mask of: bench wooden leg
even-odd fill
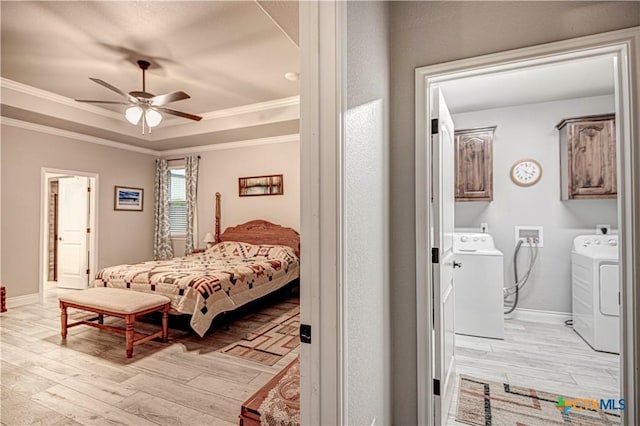
[[[100,324],[104,324],[104,315],[102,314],[98,314],[98,323]]]
[[[66,339],[67,335],[67,306],[62,302],[60,302],[61,314],[61,335],[63,339]]]
[[[162,341],[167,343],[168,339],[168,313],[170,309],[170,304],[166,304],[163,310],[162,321]]]
[[[125,328],[126,348],[126,352],[127,358],[131,358],[133,353],[134,339],[134,331],[135,315],[131,314],[125,316]]]

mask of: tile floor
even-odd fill
[[[45,304],[33,304],[12,309],[0,315],[0,376],[1,390],[0,422],[2,426],[31,425],[205,425],[237,425],[241,404],[297,356],[297,349],[286,355],[273,366],[262,365],[221,353],[217,350],[245,335],[258,315],[276,317],[292,308],[292,299],[297,303],[297,298],[286,294],[254,309],[235,314],[228,331],[217,329],[201,338],[186,327],[173,327],[170,319],[170,344],[153,341],[135,347],[133,359],[126,359],[123,336],[84,326],[71,328],[65,343],[60,338],[60,317],[56,291],[48,292]],[[140,329],[157,330],[158,325],[139,322]],[[122,321],[106,317],[104,321]]]
[[[574,332],[572,328],[561,324],[551,324],[528,322],[510,319],[505,321],[505,340],[500,340],[456,335],[456,373],[500,382],[533,387],[567,397],[584,398],[619,398],[619,355],[597,352],[590,348],[582,338]],[[448,425],[462,425],[455,420],[458,381],[456,378],[456,391],[449,412]]]

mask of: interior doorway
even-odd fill
[[[629,107],[632,96],[629,76],[634,74],[630,58],[636,54],[624,40],[624,31],[611,34],[542,46],[430,67],[426,67],[416,70],[416,125],[417,265],[418,323],[419,423],[424,424],[442,424],[452,420],[443,401],[455,398],[455,386],[445,387],[446,381],[441,372],[451,370],[439,365],[440,359],[450,359],[446,356],[451,340],[457,339],[452,326],[445,331],[440,329],[443,300],[437,289],[441,287],[438,260],[426,262],[428,250],[441,251],[441,236],[431,234],[443,212],[437,205],[443,201],[453,204],[453,200],[441,200],[437,179],[430,180],[431,163],[438,160],[437,150],[424,148],[429,146],[432,138],[426,135],[438,134],[439,123],[430,119],[440,118],[434,110],[439,105],[434,99],[434,88],[443,89],[446,98],[447,84],[454,86],[462,80],[469,79],[477,86],[504,73],[516,76],[534,68],[547,69],[570,63],[608,58],[613,81],[611,108],[615,111],[616,135],[618,197],[613,215],[620,228],[620,245],[616,246],[620,261],[620,312],[618,329],[613,331],[621,337],[619,368],[621,379],[618,386],[619,397],[626,400],[626,411],[620,411],[621,416],[633,424],[635,409],[633,405],[634,389],[633,349],[635,300],[624,295],[633,295],[633,282],[626,277],[635,258],[629,256],[636,224],[631,220],[633,211],[628,200],[632,200],[633,184],[627,177],[631,171],[630,148],[633,125]],[[467,218],[486,218],[487,204],[481,207],[467,208]],[[540,350],[534,343],[522,341],[513,353]],[[478,240],[487,230],[487,223],[477,223]],[[477,350],[484,342],[461,338],[465,345],[476,345]],[[512,199],[512,203],[520,202],[527,204],[529,197],[518,200]],[[520,80],[518,84],[531,86],[531,80]],[[499,175],[499,179],[509,179],[508,171]],[[627,40],[638,36],[632,32],[627,32]],[[457,216],[464,228],[470,224]],[[608,398],[614,395],[588,395],[594,397]],[[436,337],[434,347],[430,343],[430,336]],[[454,160],[450,158],[448,167],[454,167]],[[434,195],[438,200],[432,204],[431,199]],[[542,242],[542,234],[534,242]],[[448,338],[436,338],[448,333]],[[456,356],[452,355],[454,369]],[[575,383],[577,391],[581,384]],[[597,233],[594,225],[591,232]],[[611,44],[618,39],[617,46]],[[534,240],[527,240],[530,246]],[[579,394],[573,397],[585,397]]]
[[[56,170],[42,168],[41,233],[41,254],[39,295],[42,301],[46,293],[54,293],[68,289],[83,289],[88,287],[89,279],[94,272],[97,256],[96,250],[97,244],[97,174],[66,170]]]

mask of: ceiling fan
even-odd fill
[[[191,114],[167,108],[163,106],[172,102],[191,98],[188,94],[182,91],[178,91],[156,96],[150,93],[146,92],[146,71],[150,66],[150,62],[143,60],[136,61],[142,71],[142,91],[132,91],[127,93],[100,79],[96,78],[89,78],[94,82],[116,93],[125,98],[128,102],[122,101],[90,100],[76,99],[79,102],[101,104],[116,104],[129,106],[125,112],[125,118],[132,124],[137,125],[143,116],[142,125],[142,132],[144,135],[145,129],[145,124],[150,129],[159,125],[162,120],[162,116],[161,112],[197,121],[202,120],[201,116]]]

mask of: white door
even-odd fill
[[[435,88],[432,93],[432,114],[438,114],[432,117],[432,174],[433,196],[432,205],[433,229],[431,235],[433,292],[434,331],[433,329],[434,349],[433,379],[434,387],[434,424],[446,424],[448,409],[453,396],[455,375],[454,290],[453,268],[454,264],[453,243],[454,221],[454,124],[444,99],[439,89]]]
[[[58,287],[66,288],[81,289],[87,288],[88,284],[88,217],[89,196],[88,198],[88,178],[76,176],[75,177],[63,178],[59,179],[58,228]]]

